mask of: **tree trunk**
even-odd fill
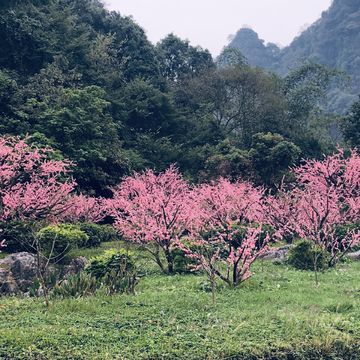
[[[156,262],[164,273],[167,274],[168,272],[167,270],[162,263],[159,256],[159,255],[158,251],[155,255],[154,253],[155,260]]]
[[[215,279],[215,275],[213,272],[210,277],[211,286],[212,290],[212,299],[213,307],[217,306],[215,304],[215,285],[216,287]]]
[[[163,247],[165,255],[167,261],[168,271],[168,273],[173,273],[173,257],[171,251],[170,251],[168,246]]]

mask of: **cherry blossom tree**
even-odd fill
[[[196,210],[191,204],[190,197],[191,191],[187,183],[175,167],[171,166],[168,170],[157,175],[151,170],[147,170],[140,174],[135,172],[133,177],[125,177],[119,186],[113,190],[113,198],[107,202],[111,213],[115,220],[114,227],[129,241],[133,241],[141,245],[151,254],[151,258],[160,266],[164,273],[173,273],[173,262],[172,247],[174,242],[180,239],[188,233]],[[162,249],[166,262],[165,265],[160,254]]]
[[[102,221],[107,215],[107,207],[105,199],[101,198],[97,198],[81,195],[74,195],[72,199],[72,205],[64,215],[63,220],[74,223],[79,222],[83,223],[85,222],[92,223],[96,223]]]
[[[279,198],[284,200],[280,200],[280,206],[275,205],[273,217],[278,219],[278,225],[282,224],[284,228],[278,227],[284,237],[289,230],[296,232],[299,236],[312,242],[313,246],[314,253],[314,268],[317,283],[317,261],[322,253],[324,261],[327,253],[327,265],[332,268],[360,239],[360,233],[355,230],[348,230],[346,235],[341,237],[336,232],[337,226],[351,224],[360,220],[360,159],[356,149],[352,150],[349,157],[345,156],[343,150],[339,148],[337,153],[326,157],[322,161],[312,160],[305,160],[301,166],[291,169],[296,176],[296,182],[293,189],[282,193]],[[287,222],[282,223],[279,219],[287,218]]]
[[[356,149],[352,150],[350,156],[346,158],[342,149],[338,149],[337,153],[327,157],[323,161],[307,160],[303,165],[293,169],[297,177],[298,187],[293,190],[293,195],[298,198],[300,214],[295,225],[301,237],[310,239],[323,250],[329,252],[328,266],[334,266],[349,250],[352,246],[359,242],[360,234],[355,230],[349,230],[346,236],[342,238],[336,237],[336,226],[354,223],[360,219],[360,159]]]
[[[5,222],[16,220],[58,221],[73,205],[73,198],[71,194],[76,184],[71,178],[63,179],[67,174],[70,162],[49,160],[47,156],[51,150],[34,148],[26,143],[29,137],[22,140],[18,137],[1,137],[0,142],[0,221]],[[46,303],[49,308],[49,301],[45,283],[44,274],[51,260],[56,238],[53,239],[52,248],[49,256],[44,261],[38,233],[35,229],[31,228],[27,244],[35,250],[37,254],[38,277],[43,289]]]
[[[60,182],[61,177],[67,174],[70,162],[64,161],[60,161],[48,160],[47,156],[51,149],[43,149],[33,148],[25,143],[29,138],[22,140],[17,137],[2,137],[0,140],[0,217],[1,221],[8,221],[16,219],[24,220],[27,219],[47,219],[52,220],[58,217],[71,207],[70,194],[73,191],[76,184],[71,178]]]
[[[197,235],[191,242],[191,246],[186,246],[179,240],[175,243],[190,257],[196,261],[196,265],[192,265],[195,270],[204,269],[209,277],[213,287],[215,277],[219,277],[230,285],[238,285],[253,275],[250,271],[251,264],[262,254],[266,251],[270,239],[269,235],[260,236],[262,229],[261,225],[264,219],[263,202],[264,189],[254,188],[250,183],[242,182],[231,183],[226,179],[221,178],[217,184],[204,184],[194,189],[198,215],[197,222],[192,224],[197,228],[192,233]]]
[[[279,236],[289,244],[293,242],[294,237],[298,236],[297,230],[298,218],[300,214],[299,200],[301,199],[297,196],[294,196],[294,193],[285,188],[283,182],[275,194],[269,193],[266,197],[266,206],[264,207],[266,222],[272,226],[277,231]]]

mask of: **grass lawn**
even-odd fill
[[[319,274],[320,284],[316,287],[313,272],[288,269],[285,265],[275,265],[265,261],[263,273],[260,261],[254,265],[255,275],[241,286],[233,290],[219,280],[216,295],[216,307],[212,307],[210,287],[206,277],[202,274],[180,274],[165,276],[154,266],[143,259],[141,283],[136,287],[137,295],[117,295],[108,297],[99,290],[97,296],[77,299],[60,299],[51,301],[51,309],[47,310],[42,299],[21,299],[17,297],[0,297],[0,358],[9,359],[360,359],[360,314],[358,310],[360,303],[360,263],[350,261],[339,264],[337,268]]]

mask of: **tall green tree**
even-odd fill
[[[200,75],[199,73],[215,66],[211,55],[209,51],[201,48],[200,46],[195,47],[191,46],[189,40],[183,40],[171,33],[159,42],[156,44],[157,59],[159,64],[161,75],[169,81],[171,82],[178,81],[183,78],[188,76],[192,77]]]
[[[60,150],[65,157],[70,159],[77,165],[74,169],[74,175],[81,190],[92,193],[101,194],[107,193],[107,187],[117,183],[122,176],[128,172],[128,159],[118,135],[118,125],[114,123],[109,109],[110,103],[104,100],[105,92],[98,87],[93,86],[82,89],[64,89],[56,104],[49,105],[45,102],[39,102],[34,99],[28,101],[27,105],[28,111],[37,113],[38,123],[33,127],[34,131],[42,133],[51,140],[54,148]]]
[[[284,78],[278,78],[287,104],[287,116],[289,127],[289,132],[285,135],[291,138],[294,143],[301,147],[303,151],[302,156],[311,158],[321,156],[324,152],[329,153],[334,149],[335,143],[331,137],[331,128],[338,123],[339,117],[328,113],[327,108],[327,90],[331,84],[335,83],[349,85],[349,77],[345,71],[332,68],[326,65],[321,64],[312,59],[301,59],[290,71]]]
[[[345,141],[349,142],[350,146],[360,148],[360,94],[359,96],[359,101],[353,103],[343,120],[341,124],[341,130]]]
[[[198,77],[188,80],[184,86],[178,90],[178,96],[195,112],[205,110],[211,114],[219,127],[229,136],[234,138],[241,147],[249,149],[252,135],[258,132],[276,131],[282,133],[287,125],[284,121],[286,117],[285,112],[285,100],[278,85],[260,68],[252,68],[246,64],[242,65],[231,65],[210,70],[203,73]]]

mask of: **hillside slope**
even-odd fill
[[[329,89],[329,110],[342,113],[357,99],[357,95],[360,91],[360,0],[334,0],[329,9],[323,12],[320,18],[293,40],[290,45],[281,50],[274,44],[270,43],[265,46],[264,41],[258,38],[257,34],[252,29],[244,28],[240,29],[228,46],[235,47],[244,53],[250,63],[270,69],[275,69],[282,75],[286,74],[289,67],[293,66],[300,59],[304,57],[314,57],[321,63],[334,67],[346,70],[352,77],[352,88],[348,90],[339,90],[334,86]]]

